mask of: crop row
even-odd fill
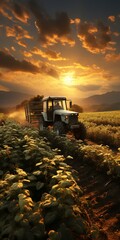
[[[59,150],[52,150],[48,141],[47,138],[39,136],[38,130],[28,127],[22,127],[17,123],[7,120],[4,126],[0,126],[0,163],[1,167],[0,174],[0,239],[11,239],[21,240],[25,239],[40,240],[67,240],[65,239],[74,240],[79,239],[84,240],[91,239],[99,239],[100,235],[100,231],[94,226],[92,224],[88,214],[88,203],[81,200],[82,192],[81,188],[78,186],[77,181],[78,177],[76,172],[71,167],[65,163],[65,158],[61,155],[58,154]]]
[[[95,142],[102,144],[107,145],[112,148],[118,149],[120,146],[120,126],[117,127],[109,125],[102,125],[104,124],[98,125],[92,122],[91,123],[87,121],[86,123],[84,120],[84,124],[87,130],[87,138]]]
[[[109,112],[91,112],[87,113],[87,112],[80,114],[80,121],[82,118],[82,121],[95,123],[95,124],[99,125],[103,124],[104,125],[119,126],[120,126],[120,111],[111,111],[113,112],[107,111]]]
[[[111,175],[111,177],[119,178],[120,176],[120,148],[118,149],[118,153],[114,153],[108,146],[98,145],[97,144],[87,145],[83,142],[81,140],[77,141],[73,139],[69,139],[66,137],[58,136],[53,132],[48,131],[44,131],[40,133],[40,134],[47,137],[47,139],[51,142],[52,146],[61,149],[62,153],[66,156],[69,155],[73,157],[77,161],[84,161],[91,165],[93,164],[96,168],[96,170],[100,171],[104,171],[106,174]]]
[[[84,113],[80,114],[79,119],[79,120],[83,122],[86,127],[87,133],[87,138],[95,142],[100,144],[107,145],[112,148],[118,149],[120,146],[120,111],[114,111],[112,112],[106,112]]]

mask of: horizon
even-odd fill
[[[61,0],[60,2],[44,0],[39,1],[27,0],[22,1],[14,0],[5,0],[0,2],[0,15],[1,19],[0,30],[0,90],[19,92],[32,95],[59,95],[60,94],[72,99],[87,98],[94,95],[100,95],[109,92],[120,91],[120,70],[119,66],[120,62],[120,31],[119,27],[120,21],[120,2],[111,0],[101,1],[93,1],[89,7],[89,0],[74,1],[70,0],[68,5],[66,1]]]
[[[115,103],[119,102],[120,104],[120,91],[110,91],[112,92],[108,92],[101,94],[95,94],[87,97],[81,98],[80,98],[76,96],[76,98],[72,99],[73,98],[68,98],[71,99],[73,103],[73,104],[77,104],[79,105],[83,104],[84,107],[86,104],[86,100],[87,102],[90,98],[93,102],[94,100],[94,104],[95,104],[95,97],[98,102],[99,96],[102,101],[102,97],[101,99],[102,96],[104,100],[104,96],[109,96],[109,100],[108,102],[106,98],[106,103],[109,104],[109,101]],[[66,99],[69,99],[64,95],[54,95],[56,94],[52,95],[44,95],[36,94],[36,95],[28,93],[17,91],[10,91],[0,90],[0,93],[2,93],[4,97],[5,95],[3,94],[8,93],[12,94],[11,96],[16,98],[17,97],[16,94],[18,94],[18,99],[15,100],[19,102],[18,105],[22,103],[22,101],[31,99],[32,98],[39,96],[43,96],[43,98],[46,97],[50,96],[53,97],[58,97],[58,96],[62,97],[66,97]],[[4,99],[0,99],[4,101],[6,102],[7,100],[6,98],[3,100]],[[19,98],[24,99],[20,101]],[[11,104],[13,102],[12,98],[11,100]],[[91,101],[90,104],[91,105],[92,105]],[[26,97],[27,97],[29,98],[26,99]],[[9,95],[8,97],[10,97]],[[96,101],[96,105],[97,103]],[[25,100],[24,98],[25,97]],[[9,100],[10,102],[10,99]],[[88,104],[89,106],[89,103]]]
[[[36,95],[32,94],[32,93],[26,93],[26,92],[19,91],[17,90],[16,92],[15,90],[2,90],[0,89],[0,92],[13,92],[13,93],[20,93],[20,94],[31,95],[31,96],[36,96],[38,95],[41,96],[40,94],[36,94]],[[120,92],[119,90],[116,90],[116,91],[108,91],[109,92],[101,93],[101,94],[94,94],[94,95],[91,95],[87,97],[88,99],[89,97],[93,97],[93,96],[100,96],[100,95],[105,95],[110,93],[119,93]],[[48,95],[48,96],[53,96],[53,95]],[[46,95],[42,95],[46,97]],[[54,95],[54,96],[58,96],[58,95]],[[63,95],[60,95],[60,96],[63,96]],[[64,95],[65,96],[65,95]],[[85,97],[86,98],[86,97]]]

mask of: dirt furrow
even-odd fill
[[[112,179],[108,176],[100,172],[96,172],[96,169],[92,166],[90,166],[87,164],[80,163],[79,160],[73,161],[69,161],[68,164],[72,166],[74,169],[78,171],[80,180],[79,181],[80,186],[83,188],[84,196],[89,203],[92,210],[93,214],[89,214],[91,215],[91,221],[98,225],[98,227],[102,229],[105,233],[105,236],[103,233],[103,240],[105,239],[110,240],[120,240],[120,186],[120,182],[117,181],[119,180]]]

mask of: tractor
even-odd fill
[[[72,104],[71,100],[67,100],[66,97],[56,96],[58,97],[50,96],[49,97],[45,97],[37,101],[31,100],[27,102],[25,106],[25,110],[26,120],[30,123],[37,121],[39,126],[40,131],[50,126],[54,129],[52,130],[55,131],[57,135],[61,135],[66,134],[69,132],[72,132],[74,136],[77,140],[82,139],[80,140],[84,140],[86,136],[86,129],[83,123],[79,121],[79,113],[74,111],[68,110],[72,108]]]

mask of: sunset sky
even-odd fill
[[[120,0],[43,0],[0,0],[0,90],[11,91],[16,91],[38,95],[64,95],[73,99],[82,98],[97,94],[101,94],[109,91],[120,91]]]

